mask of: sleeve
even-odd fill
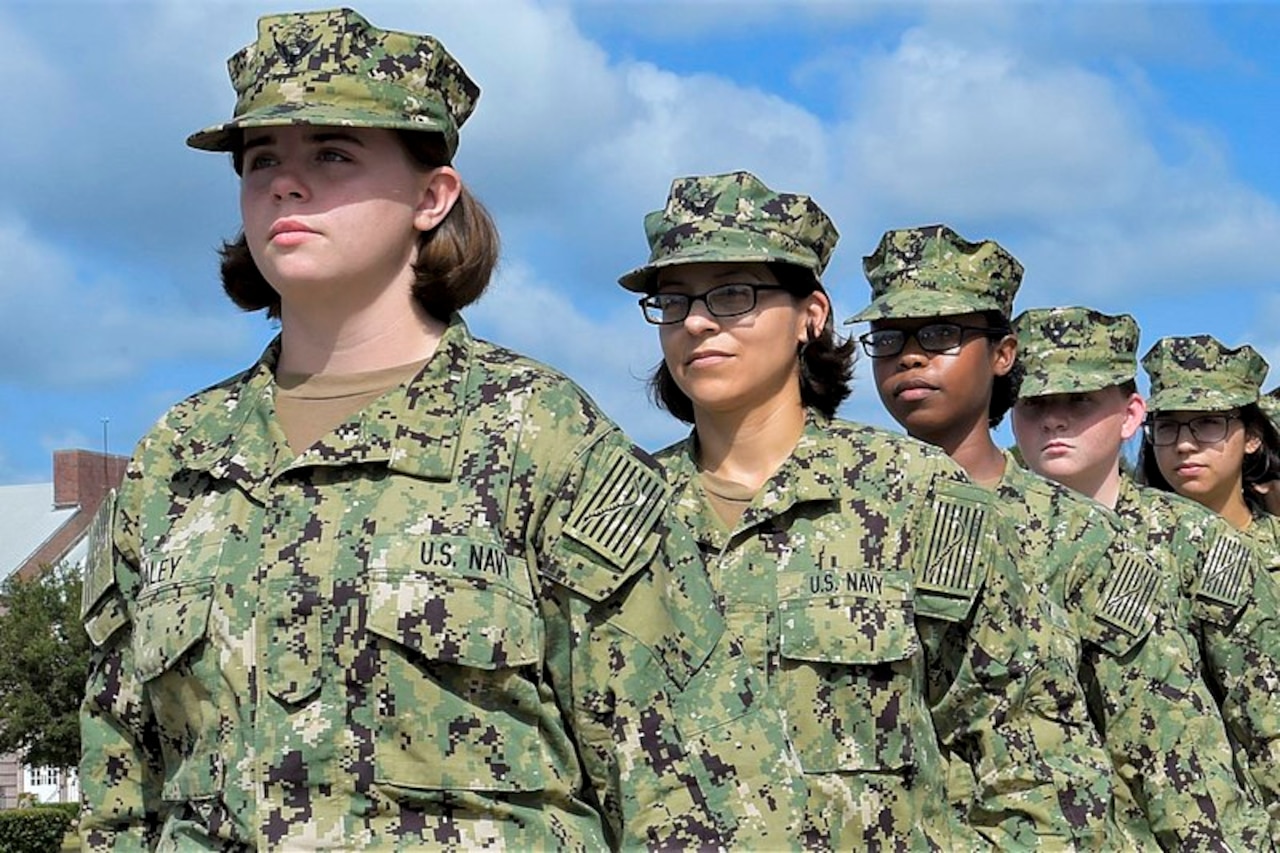
[[[544,522],[542,572],[557,613],[548,618],[550,678],[571,720],[589,783],[604,814],[615,846],[625,848],[699,848],[720,845],[720,832],[704,798],[704,786],[697,781],[695,767],[677,734],[672,699],[709,655],[724,626],[704,566],[692,537],[669,519],[667,489],[653,461],[614,431],[576,457]]]
[[[1254,554],[1226,523],[1213,519],[1198,550],[1196,581],[1191,593],[1193,610],[1199,622],[1207,673],[1219,690],[1222,716],[1230,733],[1246,754],[1249,778],[1254,782],[1268,811],[1273,842],[1280,843],[1280,589],[1272,576],[1259,568]]]
[[[948,788],[961,834],[970,846],[989,844],[999,849],[1029,849],[1045,845],[1072,848],[1105,814],[1109,791],[1105,778],[1074,770],[1060,755],[1069,748],[1072,734],[1050,715],[1038,716],[1035,708],[1059,702],[1047,680],[1031,678],[1038,655],[1031,636],[1042,618],[1035,593],[1024,586],[1013,560],[1013,526],[992,507],[989,493],[971,484],[942,479],[927,504],[924,545],[915,549],[921,592],[921,633],[929,660],[931,706],[938,737],[950,757]],[[954,551],[943,546],[942,530],[955,529],[955,512],[963,507],[978,515],[971,555],[970,606],[964,607],[959,592],[939,583],[941,566]]]
[[[1096,711],[1117,776],[1157,842],[1165,849],[1259,849],[1266,844],[1266,814],[1247,800],[1234,774],[1231,748],[1221,716],[1199,670],[1192,640],[1177,625],[1174,601],[1169,601],[1158,571],[1148,558],[1108,530],[1084,583],[1074,585],[1069,603],[1079,615],[1088,671],[1092,673],[1091,693],[1096,697]]]
[[[88,851],[127,851],[152,849],[163,821],[161,791],[163,772],[156,730],[143,696],[142,685],[135,673],[129,616],[124,589],[137,571],[137,522],[129,504],[137,489],[139,471],[131,467],[119,499],[112,492],[92,525],[83,586],[82,619],[92,643],[87,684],[80,717],[82,751],[79,771],[82,805],[79,826],[82,848]]]

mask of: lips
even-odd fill
[[[302,222],[291,219],[283,219],[275,222],[272,227],[269,233],[269,239],[274,239],[284,235],[317,233]]]
[[[692,366],[704,365],[718,363],[729,358],[730,354],[722,351],[714,350],[703,350],[692,353],[685,365]]]
[[[893,395],[898,398],[909,400],[916,400],[924,397],[933,392],[938,390],[937,387],[921,379],[907,379],[896,383],[893,387]]]

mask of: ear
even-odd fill
[[[1005,376],[1011,371],[1016,360],[1017,350],[1017,339],[1015,335],[1009,334],[1000,339],[991,349],[991,368],[994,376]]]
[[[462,187],[460,175],[450,166],[440,166],[426,173],[422,191],[415,209],[414,225],[419,231],[428,232],[437,226],[449,213],[460,196]]]
[[[1246,433],[1246,439],[1244,449],[1245,454],[1252,454],[1257,452],[1263,447],[1263,437],[1258,433],[1252,429],[1248,429]]]
[[[828,295],[823,290],[818,289],[806,297],[803,304],[802,324],[798,327],[797,332],[799,343],[803,344],[818,338],[824,329],[831,311],[831,303]]]
[[[1124,420],[1121,425],[1121,432],[1122,440],[1128,440],[1138,433],[1146,416],[1146,409],[1145,400],[1139,393],[1131,393],[1126,403]]]

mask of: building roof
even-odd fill
[[[27,561],[41,545],[63,527],[79,510],[76,506],[54,508],[54,483],[0,486],[0,578],[6,578]]]

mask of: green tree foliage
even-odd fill
[[[25,581],[10,577],[0,588],[0,693],[0,752],[18,752],[30,766],[69,768],[78,764],[80,749],[78,714],[86,680],[90,642],[80,621],[81,577],[78,568],[59,566],[46,569],[36,578]]]

